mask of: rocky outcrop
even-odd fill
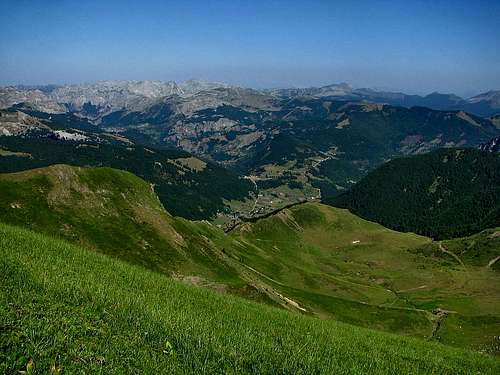
[[[490,141],[479,146],[479,149],[483,151],[492,152],[496,153],[500,152],[500,136],[498,136],[494,138],[490,140]]]
[[[178,84],[173,81],[103,81],[95,83],[45,87],[36,87],[12,86],[0,88],[0,108],[7,108],[20,103],[27,103],[37,110],[48,113],[58,113],[68,111],[74,112],[90,118],[97,118],[117,110],[139,108],[151,103],[160,98],[176,95],[182,97],[187,97],[204,90],[210,90],[222,87],[227,87],[227,85],[193,80]]]
[[[16,136],[24,134],[31,130],[38,129],[49,129],[49,127],[43,124],[37,119],[22,112],[16,111],[0,111],[0,136]]]

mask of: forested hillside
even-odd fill
[[[333,203],[338,206],[346,208],[363,217],[399,231],[409,231],[440,239],[457,237],[475,233],[487,228],[500,225],[500,155],[471,149],[442,149],[427,154],[396,159],[385,164],[365,177],[349,191],[339,196]]]

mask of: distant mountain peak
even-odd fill
[[[441,93],[437,91],[435,91],[425,96],[425,98],[438,97],[445,97],[449,99],[450,100],[461,101],[465,100],[459,96],[452,93]]]
[[[496,104],[500,106],[500,90],[491,90],[484,93],[475,96],[468,99],[468,102],[473,103],[477,103],[483,101],[492,101],[496,103]]]

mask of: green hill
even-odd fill
[[[471,236],[447,240],[440,242],[431,242],[417,249],[417,252],[435,257],[449,258],[451,256],[457,262],[457,256],[461,260],[458,262],[470,266],[489,268],[495,270],[500,271],[500,264],[499,260],[500,252],[500,228],[492,228]],[[443,252],[439,245],[449,251],[449,253]]]
[[[332,318],[357,325],[433,339],[449,344],[498,354],[498,336],[500,332],[499,298],[500,292],[500,274],[493,268],[484,267],[489,261],[463,264],[462,255],[457,252],[459,261],[439,249],[443,247],[455,252],[464,247],[457,241],[438,243],[421,236],[396,232],[360,218],[345,210],[318,204],[307,203],[295,206],[270,217],[241,225],[230,233],[237,243],[234,249],[239,261],[257,272],[278,290],[307,309],[315,315]],[[491,230],[475,237],[465,238],[461,241],[475,244],[474,255],[490,260],[500,255],[497,231]],[[428,249],[438,249],[440,256],[434,256]]]
[[[482,230],[500,225],[500,155],[471,149],[442,149],[431,153],[411,157],[396,159],[387,163],[364,178],[351,189],[334,200],[334,205],[346,208],[363,217],[399,231],[410,231],[440,239],[452,238],[476,233]]]
[[[493,374],[500,372],[500,361],[492,357],[413,339],[368,330],[332,321],[324,321],[294,314],[205,290],[182,285],[156,273],[40,235],[1,224],[0,232],[0,373],[15,373],[23,369],[33,373],[74,373],[78,372],[115,374],[132,373],[156,374],[217,373],[280,373],[311,374],[352,373],[356,374],[375,373],[411,374],[422,373],[456,374],[475,373]]]
[[[0,222],[22,226],[76,243],[90,249],[190,282],[206,286],[259,297],[258,293],[243,280],[233,266],[223,260],[227,257],[221,250],[225,241],[224,233],[205,222],[193,222],[169,215],[163,207],[151,186],[141,179],[127,172],[106,168],[86,168],[55,165],[50,167],[9,174],[0,174]]]

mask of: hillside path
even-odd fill
[[[439,244],[439,249],[443,252],[451,256],[456,260],[464,267],[465,271],[467,271],[465,264],[462,261],[457,255],[452,252],[448,250],[440,243]]]
[[[487,264],[487,268],[491,268],[500,258],[500,256],[497,256],[497,257],[489,261],[488,266]]]

